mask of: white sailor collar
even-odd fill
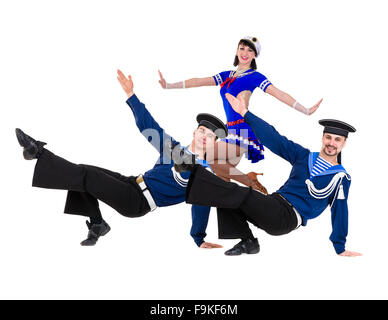
[[[314,176],[317,177],[327,175],[336,174],[340,172],[342,172],[346,174],[348,180],[352,179],[351,178],[344,167],[340,164],[338,165],[334,165],[328,169]],[[310,176],[311,176],[312,171],[314,164],[317,159],[319,155],[319,152],[310,152],[308,160],[308,168]]]
[[[236,76],[236,78],[240,78],[253,73],[256,72],[256,71],[252,69],[248,69],[246,70],[242,73]],[[232,78],[235,76],[237,70],[234,70],[230,71],[229,77]]]
[[[317,189],[314,184],[310,179],[306,179],[305,183],[309,193],[311,196],[317,199],[323,199],[328,198],[334,191],[334,196],[330,205],[331,207],[336,199],[345,200],[345,197],[342,182],[344,178],[350,181],[351,179],[350,175],[346,171],[342,165],[336,165],[321,173],[316,175],[313,179],[320,176],[333,175],[331,180],[325,188],[321,189]],[[319,155],[319,152],[310,152],[308,162],[309,171],[310,175],[314,164]]]

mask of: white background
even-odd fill
[[[0,64],[1,149],[0,254],[0,299],[260,299],[386,299],[388,281],[386,179],[386,106],[387,42],[386,1],[240,1],[3,1],[0,6],[1,54]],[[350,216],[347,249],[364,253],[360,258],[344,258],[336,255],[328,238],[331,230],[329,209],[302,229],[285,236],[273,237],[253,229],[261,244],[261,253],[252,256],[226,257],[223,252],[235,244],[235,240],[218,240],[215,210],[211,213],[207,240],[223,244],[225,249],[203,250],[196,247],[189,235],[191,223],[190,206],[184,204],[160,209],[139,219],[124,218],[102,203],[103,216],[113,229],[93,248],[79,246],[87,232],[83,217],[62,215],[66,192],[30,188],[35,161],[25,161],[14,134],[15,127],[20,127],[35,138],[48,142],[49,149],[73,162],[94,164],[129,175],[137,175],[151,169],[158,155],[138,131],[124,94],[116,79],[116,68],[134,76],[135,92],[166,131],[178,140],[189,143],[195,126],[195,115],[200,112],[213,113],[225,120],[218,87],[166,91],[159,87],[157,69],[161,70],[169,82],[211,75],[231,68],[238,40],[245,35],[255,35],[261,40],[262,54],[257,60],[258,69],[278,87],[309,108],[323,96],[324,102],[314,115],[306,117],[257,89],[251,99],[250,108],[289,138],[315,151],[319,151],[322,128],[317,122],[323,118],[338,118],[355,126],[358,132],[351,135],[343,154],[343,164],[352,176],[349,204]],[[243,171],[265,172],[262,183],[273,193],[288,177],[290,164],[266,151],[266,160],[254,165],[244,159],[239,166]]]

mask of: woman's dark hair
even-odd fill
[[[239,43],[238,42],[238,47],[241,45],[247,46],[252,49],[255,53],[256,56],[257,54],[257,52],[255,47],[251,42],[244,39],[241,39]],[[254,58],[251,62],[250,68],[256,70],[257,68],[256,62]],[[233,65],[236,66],[238,66],[239,62],[238,56],[236,54]]]

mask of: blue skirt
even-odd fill
[[[235,144],[239,146],[248,150],[245,154],[246,158],[252,162],[252,163],[256,163],[264,159],[264,147],[259,140],[255,135],[250,127],[246,123],[242,123],[237,125],[232,126],[228,126],[228,136],[221,141],[229,143]]]

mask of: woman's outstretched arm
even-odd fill
[[[216,85],[215,81],[213,77],[195,78],[193,78],[174,83],[168,83],[164,78],[161,72],[159,71],[158,70],[160,78],[159,82],[164,89],[176,89],[189,88],[205,86],[214,86]]]
[[[271,84],[266,90],[266,94],[267,93],[271,95],[280,101],[288,105],[289,106],[294,108],[300,112],[305,113],[303,114],[309,115],[313,114],[319,107],[323,99],[320,99],[314,106],[310,108],[306,108],[288,94],[275,87],[275,86]]]

